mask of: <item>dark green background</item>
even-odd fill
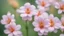
[[[2,19],[2,15],[7,14],[8,10],[9,11],[13,14],[15,14],[16,23],[21,25],[22,29],[21,27],[21,30],[23,34],[23,36],[27,36],[27,32],[28,34],[28,36],[37,36],[39,35],[35,32],[34,32],[33,28],[34,28],[31,23],[30,21],[28,24],[28,33],[26,27],[26,22],[22,20],[18,13],[16,13],[14,8],[12,8],[12,7],[8,2],[7,0],[0,0],[0,21]],[[36,6],[35,1],[36,0],[17,0],[19,4],[19,7],[26,3],[26,2],[30,2],[32,4]],[[57,14],[57,8],[56,10],[53,6],[51,7],[50,8],[49,13],[52,13],[56,16],[60,18],[62,16]],[[0,24],[0,36],[7,36],[7,35],[3,33],[5,32],[3,32],[5,28],[4,29],[4,25]],[[49,33],[48,36],[59,36],[60,35],[60,31],[57,31],[59,32],[55,34],[53,33]]]

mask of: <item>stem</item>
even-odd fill
[[[28,21],[26,21],[26,25],[27,35],[28,36],[28,23],[29,25]]]

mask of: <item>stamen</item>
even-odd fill
[[[11,32],[14,32],[14,29],[11,25],[9,29]]]
[[[40,16],[41,14],[40,10],[37,14],[37,16]]]
[[[43,22],[39,22],[39,25],[40,29],[44,28],[44,23]]]
[[[28,7],[26,10],[27,15],[28,14],[30,14],[30,9]]]
[[[54,22],[51,18],[50,20],[50,27],[53,27],[54,26]]]
[[[64,10],[64,4],[59,7],[61,8],[59,9]]]
[[[11,21],[11,20],[8,16],[8,20],[6,21],[8,25]]]
[[[41,4],[43,6],[45,6],[46,4],[43,0]]]

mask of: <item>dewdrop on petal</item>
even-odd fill
[[[15,8],[15,9],[19,7],[19,5],[17,1],[15,0],[8,0],[9,4],[14,8]]]

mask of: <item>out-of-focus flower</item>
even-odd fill
[[[61,24],[60,20],[56,17],[55,18],[53,14],[50,14],[49,18],[50,22],[49,27],[48,28],[49,32],[53,32],[56,33],[57,31],[57,29],[59,29]]]
[[[44,0],[36,0],[36,4],[39,4],[37,5],[41,7],[41,8],[45,7],[49,7],[50,5],[50,3],[48,1]]]
[[[9,4],[14,8],[15,8],[15,9],[19,7],[19,5],[17,1],[15,0],[8,0]]]
[[[55,4],[55,8],[58,9],[58,14],[62,14],[60,13],[64,12],[64,2],[58,2],[56,3]]]
[[[38,32],[38,35],[47,35],[48,31],[47,28],[49,24],[49,20],[44,18],[41,16],[39,17],[33,21],[33,26],[35,27],[34,30],[34,31]]]
[[[4,33],[7,34],[9,35],[7,36],[22,36],[22,35],[21,31],[19,31],[21,27],[22,26],[18,25],[12,23],[9,25],[5,25],[6,30],[5,28]]]
[[[47,18],[48,18],[48,13],[42,10],[42,9],[38,9],[40,10],[37,10],[36,15],[35,13],[34,19],[36,19],[41,16],[44,18],[44,17]]]
[[[8,12],[7,15],[4,15],[2,16],[3,20],[2,18],[1,23],[6,25],[7,24],[14,23],[15,21],[13,13],[12,16],[10,12]]]
[[[23,20],[26,20],[31,21],[32,20],[32,16],[35,15],[36,11],[36,10],[35,6],[30,4],[31,3],[25,3],[25,5],[20,7],[21,8],[16,11],[19,13],[21,13],[20,17],[21,16]]]
[[[61,19],[61,28],[60,26],[62,33],[64,30],[64,16],[62,16]]]
[[[60,36],[64,36],[64,34],[60,34]]]

